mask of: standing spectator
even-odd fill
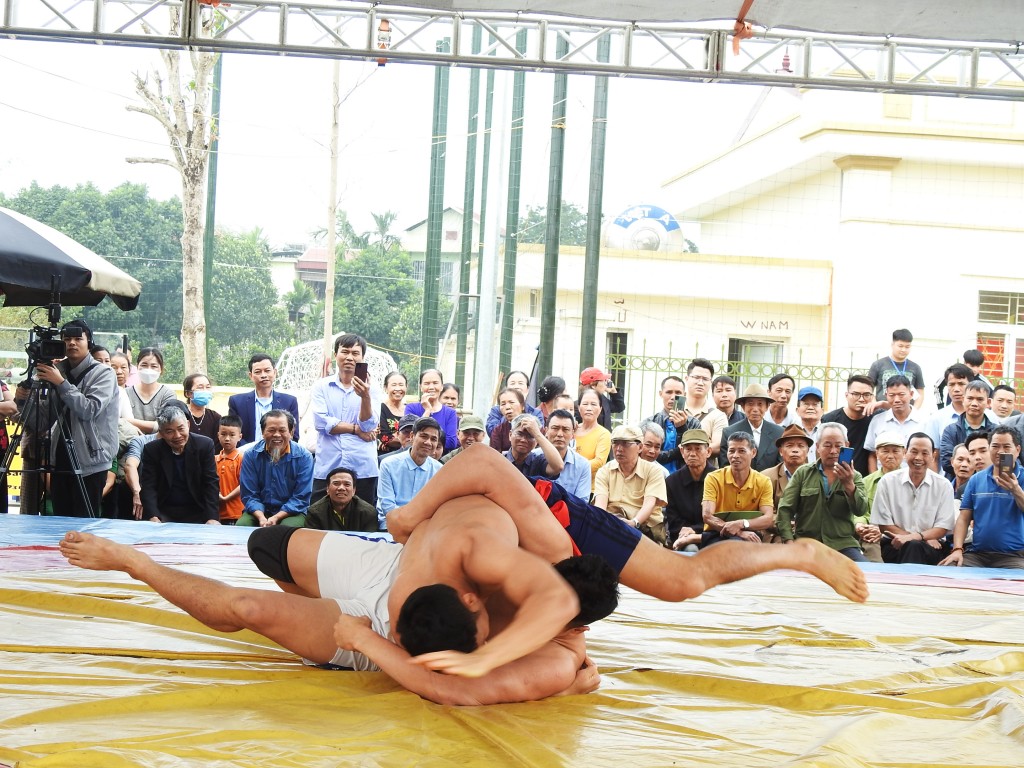
[[[158,381],[164,370],[164,359],[162,353],[156,348],[149,347],[140,350],[137,363],[139,383],[128,387],[127,391],[133,413],[132,424],[145,434],[153,434],[157,429],[156,416],[176,397],[172,389]]]
[[[16,415],[18,407],[14,400],[13,394],[4,382],[0,380],[0,460],[4,457],[9,446],[9,436],[6,428],[7,418]],[[0,513],[6,514],[8,510],[8,486],[7,475],[5,472],[0,478]]]
[[[882,401],[886,400],[887,381],[894,376],[901,376],[908,380],[910,388],[916,392],[916,398],[912,398],[914,409],[920,409],[924,404],[924,394],[925,380],[920,366],[909,359],[913,338],[912,334],[907,328],[893,330],[890,356],[876,360],[869,369],[868,376],[874,382],[876,400]]]
[[[541,416],[540,420],[542,424],[546,424],[547,419],[553,411],[558,408],[556,400],[566,392],[566,384],[563,378],[556,376],[549,376],[543,380],[537,390],[538,407],[541,411]]]
[[[989,470],[977,473],[969,480],[962,497],[960,511],[954,529],[952,550],[939,565],[1024,569],[1024,471],[1018,461],[1021,449],[1020,436],[1015,429],[1002,425],[994,429],[990,437],[990,457],[992,465]],[[965,553],[965,540],[973,521],[973,540]],[[1002,464],[1001,456],[1010,457],[1006,466]]]
[[[666,478],[666,504],[664,513],[667,530],[667,544],[676,550],[695,552],[698,548],[702,537],[703,525],[702,505],[705,479],[712,471],[708,464],[710,455],[708,435],[702,430],[695,429],[684,432],[681,438],[681,451],[684,467]]]
[[[714,374],[714,368],[711,362],[702,358],[696,358],[689,363],[685,382],[686,396],[684,411],[687,416],[698,420],[701,428],[709,435],[711,442],[711,455],[713,459],[719,455],[723,432],[729,424],[727,417],[715,408],[713,400],[708,396]]]
[[[378,517],[376,509],[354,494],[357,479],[352,470],[344,467],[338,467],[328,472],[326,496],[310,506],[306,516],[307,527],[311,529],[354,532],[376,532],[379,528]]]
[[[649,419],[666,431],[663,446],[657,462],[668,468],[670,473],[679,469],[682,459],[679,447],[678,436],[688,430],[701,428],[700,422],[688,416],[685,412],[684,383],[678,376],[670,375],[663,379],[659,388],[659,394],[664,408]]]
[[[967,366],[960,364],[955,364],[948,367],[944,373],[943,380],[948,403],[926,421],[924,430],[932,439],[936,446],[940,445],[943,432],[947,426],[955,422],[964,411],[964,397],[967,384],[973,379],[973,374]]]
[[[370,382],[355,376],[356,367],[364,358],[367,343],[360,335],[346,333],[335,340],[334,348],[337,371],[336,375],[320,379],[311,389],[310,402],[318,438],[313,475],[312,498],[314,502],[326,495],[326,479],[328,472],[338,466],[347,466],[357,474],[356,493],[371,505],[376,503],[378,468],[376,434],[382,399],[379,392],[374,391]]]
[[[592,486],[597,472],[608,460],[611,445],[610,432],[598,423],[598,418],[601,406],[598,394],[592,389],[587,388],[582,394],[579,402],[579,406],[582,422],[576,429],[576,451],[590,462]]]
[[[793,394],[796,390],[795,380],[787,373],[780,373],[771,377],[768,382],[767,391],[771,402],[770,407],[764,416],[764,420],[783,428],[788,427],[793,421],[793,417],[789,410],[789,403]]]
[[[430,417],[420,417],[413,426],[413,435],[409,450],[386,458],[381,463],[376,507],[379,530],[386,530],[386,517],[388,512],[398,507],[406,505],[413,497],[442,466],[433,456],[436,448],[441,443],[440,428],[437,421]]]
[[[800,467],[790,480],[777,511],[777,525],[783,541],[788,544],[798,537],[814,538],[855,561],[862,562],[866,560],[860,546],[861,528],[867,528],[866,516],[868,512],[862,477],[852,466],[838,461],[841,448],[847,444],[845,427],[835,422],[822,427],[817,447],[818,462]]]
[[[139,471],[142,503],[146,519],[155,522],[196,523],[219,525],[219,483],[213,441],[204,436],[191,434],[185,413],[177,407],[169,406],[157,415],[157,438],[144,447]]]
[[[745,419],[741,409],[737,407],[736,400],[738,393],[738,388],[734,379],[725,375],[720,375],[712,381],[712,397],[718,410],[726,416],[729,427]]]
[[[998,422],[1002,423],[1012,416],[1018,416],[1021,412],[1015,408],[1016,398],[1016,392],[1011,386],[1004,384],[999,384],[993,388],[991,398],[991,408]]]
[[[909,379],[897,374],[886,381],[886,398],[889,408],[874,415],[871,420],[865,440],[865,449],[869,454],[869,468],[873,472],[877,467],[875,454],[877,436],[883,432],[893,431],[901,435],[904,441],[915,432],[924,431],[924,419],[911,405],[911,389]]]
[[[963,442],[971,432],[990,431],[997,424],[987,416],[987,409],[990,401],[988,385],[982,381],[975,380],[969,383],[964,394],[964,412],[952,423],[946,426],[942,434],[939,450],[939,469],[950,479],[953,474],[951,462],[954,447]]]
[[[884,562],[936,565],[946,555],[942,542],[947,533],[952,530],[956,515],[952,485],[945,478],[929,469],[934,448],[930,437],[924,433],[915,433],[909,437],[906,453],[906,467],[884,476],[878,484],[871,510],[871,522],[882,529],[881,551]]]
[[[822,424],[829,423],[841,423],[846,427],[850,446],[854,449],[853,467],[864,476],[869,475],[868,457],[864,444],[871,418],[867,414],[867,406],[874,398],[874,385],[871,379],[862,375],[854,375],[848,378],[846,396],[846,406],[826,413],[821,420]]]
[[[60,402],[58,406],[70,431],[79,464],[78,468],[73,467],[62,431],[57,424],[53,425],[50,460],[56,471],[50,477],[51,501],[55,515],[83,517],[88,515],[86,500],[94,515],[99,516],[103,489],[117,452],[118,440],[118,399],[116,376],[111,368],[94,360],[88,352],[92,339],[92,333],[85,320],[68,321],[61,329],[61,336],[66,346],[66,361],[37,362],[35,370],[39,380],[49,383]],[[75,469],[80,469],[85,495],[74,473]]]
[[[741,397],[736,402],[743,409],[745,416],[744,420],[726,428],[723,433],[723,449],[730,435],[740,431],[753,435],[755,451],[752,467],[760,472],[775,466],[780,460],[776,442],[783,435],[783,427],[765,420],[772,402],[770,394],[762,385],[754,383],[748,386]],[[718,456],[718,466],[723,467],[728,464],[727,451],[722,449]]]
[[[240,517],[244,510],[241,498],[240,478],[242,461],[242,453],[236,449],[241,440],[241,421],[236,417],[228,415],[221,419],[218,431],[218,441],[221,449],[216,458],[217,471],[219,482],[220,520],[222,524],[234,525]]]
[[[605,464],[598,470],[594,487],[594,506],[604,509],[632,523],[634,527],[659,544],[664,545],[666,538],[662,509],[666,502],[666,495],[664,474],[658,466],[639,457],[642,435],[636,427],[619,425],[611,435],[613,460]]]
[[[436,420],[445,436],[443,452],[450,451],[457,447],[458,416],[455,410],[441,402],[440,395],[444,384],[441,372],[436,369],[428,369],[421,372],[419,379],[420,401],[406,406],[406,413],[419,417],[428,416]]]
[[[262,439],[246,451],[243,457],[240,478],[242,502],[245,510],[235,525],[265,527],[279,524],[290,527],[304,527],[305,514],[309,507],[313,472],[313,458],[307,450],[291,438],[295,427],[293,416],[289,411],[274,409],[261,416]]]
[[[508,451],[511,446],[510,435],[513,421],[524,412],[525,402],[521,393],[511,388],[507,388],[498,393],[498,406],[503,418],[490,432],[489,441],[491,447],[500,452]]]
[[[208,376],[197,373],[186,377],[183,383],[183,394],[189,410],[189,429],[191,433],[202,435],[217,443],[221,415],[216,411],[208,407],[213,398],[213,386]]]
[[[277,392],[274,387],[277,375],[277,370],[272,358],[268,354],[258,353],[252,356],[248,363],[249,377],[255,387],[253,391],[237,394],[230,397],[228,402],[229,413],[241,419],[243,444],[252,443],[256,438],[257,427],[265,414],[272,410],[285,410],[291,414],[294,427],[293,439],[298,440],[299,413],[297,400],[294,396],[281,392]]]
[[[583,370],[580,375],[581,393],[583,388],[590,387],[598,394],[601,405],[601,411],[598,421],[606,429],[611,430],[612,414],[622,413],[625,409],[625,402],[622,394],[618,392],[610,374],[597,367],[590,367]]]
[[[964,352],[962,356],[964,364],[972,371],[974,380],[983,382],[987,384],[991,393],[992,387],[991,383],[984,374],[983,370],[985,362],[985,358],[984,353],[977,349],[969,349]]]
[[[812,440],[816,443],[823,414],[823,393],[816,387],[808,386],[800,389],[796,407],[796,414],[799,425]],[[809,461],[814,462],[816,459],[813,445],[809,454]]]
[[[404,399],[407,391],[407,380],[404,374],[398,371],[392,371],[385,376],[384,383],[384,392],[385,398],[381,404],[378,426],[379,435],[378,446],[378,459],[382,458],[395,450],[399,450],[402,446],[398,438],[399,425],[405,413]]]
[[[541,423],[545,423],[545,415],[543,411],[527,402],[529,396],[530,378],[525,372],[516,370],[510,372],[505,381],[506,388],[518,391],[524,397],[524,412],[535,416]],[[485,428],[488,436],[492,431],[501,422],[503,415],[499,405],[494,405],[490,410],[486,419]],[[564,381],[562,381],[562,390],[564,393]]]
[[[445,405],[458,412],[461,395],[459,387],[452,383],[446,383],[442,388],[440,396],[440,401]]]

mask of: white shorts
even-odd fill
[[[375,632],[385,638],[390,636],[390,621],[388,609],[388,598],[399,567],[403,546],[386,540],[372,539],[350,534],[330,532],[323,537],[317,556],[317,576],[321,597],[335,600],[342,612],[354,616],[368,617]],[[330,663],[362,671],[375,671],[380,669],[362,654],[339,649]]]

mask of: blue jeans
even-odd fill
[[[837,550],[842,554],[855,562],[868,562],[862,551],[859,547],[848,547]]]

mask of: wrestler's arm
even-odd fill
[[[587,667],[585,675],[578,675],[576,655],[554,640],[528,656],[505,665],[480,678],[473,679],[434,672],[410,662],[410,656],[405,650],[374,632],[363,620],[343,614],[336,625],[335,638],[341,648],[364,654],[405,689],[438,704],[464,706],[532,701],[556,695],[583,693],[596,689],[599,678]]]
[[[445,502],[464,496],[483,495],[507,511],[518,529],[521,547],[550,563],[557,562],[572,554],[570,540],[530,482],[506,459],[498,452],[486,445],[473,445],[449,460],[404,507],[391,510],[387,515],[387,528],[397,542],[404,543],[418,524],[430,518]]]
[[[500,590],[516,610],[511,622],[502,630],[489,638],[487,643],[468,654],[455,651],[442,651],[416,656],[414,661],[431,669],[469,677],[479,677],[507,663],[530,654],[561,633],[579,613],[579,602],[576,594],[552,567],[538,557],[519,548],[488,531],[468,530],[462,544],[461,561],[462,569],[470,581],[483,587]]]

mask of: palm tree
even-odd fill
[[[362,238],[366,243],[366,248],[375,248],[380,256],[385,256],[401,248],[401,242],[399,237],[391,233],[391,228],[399,215],[395,212],[387,211],[381,214],[371,213],[377,226],[375,230],[364,232]]]
[[[283,295],[283,300],[288,313],[289,321],[298,327],[301,323],[303,317],[309,313],[310,308],[317,300],[316,294],[311,287],[299,279],[294,279],[293,284],[293,290]]]

